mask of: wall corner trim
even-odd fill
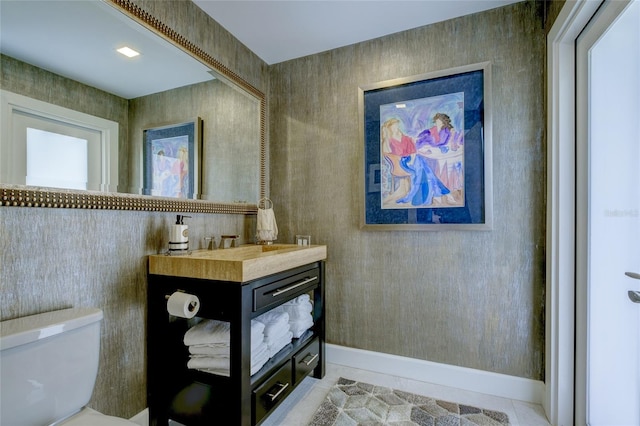
[[[501,397],[538,404],[542,403],[545,393],[545,384],[540,381],[497,373],[445,364],[388,354],[340,346],[331,344],[326,344],[326,361],[330,363],[426,382]]]

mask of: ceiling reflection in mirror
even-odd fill
[[[194,117],[202,119],[201,180],[196,198],[220,205],[225,212],[238,210],[231,204],[254,204],[265,195],[265,102],[263,94],[209,55],[126,0],[92,1],[0,1],[2,68],[2,89],[117,122],[119,129],[118,193],[143,194],[143,129],[183,122]],[[127,59],[114,50],[125,45],[141,52],[138,57]],[[18,183],[2,181],[0,185]]]

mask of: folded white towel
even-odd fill
[[[230,345],[226,344],[202,344],[200,345],[192,345],[188,346],[190,354],[195,355],[220,356],[230,357]]]
[[[207,319],[209,320],[204,320],[187,330],[184,337],[184,344],[187,346],[202,344],[215,344],[224,343],[229,344],[230,340],[230,322]],[[252,319],[251,324],[251,335],[252,341],[261,341],[263,331],[266,325]]]
[[[308,313],[306,319],[302,318],[296,321],[290,321],[290,329],[293,334],[293,338],[299,338],[309,329],[314,325],[312,316]]]
[[[189,345],[188,347],[190,354],[201,355],[224,355],[229,356],[230,352],[230,347],[229,343],[214,343],[212,344],[205,344]],[[251,349],[252,355],[258,347],[264,344],[264,335],[260,333],[259,338],[252,338],[251,345]]]
[[[305,317],[311,313],[313,309],[311,302],[307,301],[302,303],[290,304],[286,303],[278,307],[274,308],[275,311],[280,312],[286,312],[289,316],[290,321]]]
[[[254,364],[266,356],[265,360],[268,360],[268,347],[266,343],[262,342],[255,350],[252,350],[251,354],[251,358],[252,364]]]
[[[230,376],[230,372],[229,368],[223,368],[219,369],[211,368],[192,368],[200,371],[212,374],[229,377]],[[255,366],[252,364],[250,372],[250,375],[253,375],[259,371],[262,367],[266,361],[261,364]]]
[[[263,349],[255,353],[252,352],[251,365],[251,375],[255,374],[270,358],[268,348],[266,344],[263,344],[259,347]]]
[[[191,369],[197,369],[228,370],[230,366],[230,359],[227,357],[198,356],[193,356],[188,360],[187,367]]]
[[[228,343],[230,334],[230,323],[216,320],[203,320],[191,328],[185,333],[184,340],[184,344],[188,346],[197,344],[220,343]]]
[[[268,343],[269,357],[271,358],[283,348],[291,342],[293,335],[293,333],[289,331],[284,335],[276,341],[269,345]]]
[[[289,326],[294,338],[299,338],[307,330],[313,326],[313,315],[312,317],[313,305],[311,302],[309,294],[303,294],[273,309],[272,311],[279,312],[286,312],[289,316]]]
[[[260,323],[259,321],[251,320],[251,342],[252,348],[256,345],[260,343],[262,341],[264,334],[264,328],[265,330],[264,324]]]
[[[267,345],[268,346],[273,346],[278,344],[281,340],[286,339],[287,335],[291,333],[292,333],[290,327],[289,328],[288,324],[286,329],[282,328],[280,332],[278,334],[274,334],[267,336],[265,336],[264,341]]]
[[[266,338],[270,335],[275,335],[279,336],[283,334],[283,329],[284,332],[288,331],[289,325],[289,317],[288,313],[281,311],[277,311],[271,310],[255,318],[255,320],[264,324],[264,328],[263,333]]]
[[[187,362],[187,367],[190,369],[195,369],[214,374],[229,376],[230,362],[229,356],[219,355],[205,355],[193,354]],[[251,354],[251,367],[250,374],[253,375],[267,362],[270,357],[267,345],[263,341]]]

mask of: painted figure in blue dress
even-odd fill
[[[408,203],[414,206],[429,206],[433,204],[442,205],[441,197],[446,197],[448,204],[456,204],[450,190],[435,173],[432,167],[438,163],[430,160],[434,153],[447,154],[450,148],[449,144],[452,140],[453,128],[449,118],[446,114],[438,113],[434,115],[434,126],[421,132],[416,139],[416,153],[411,156],[403,157],[400,162],[401,167],[409,173],[411,177],[410,190],[406,196],[397,200],[398,205]]]

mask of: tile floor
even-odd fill
[[[478,407],[501,411],[507,414],[513,426],[534,426],[549,425],[543,410],[540,405],[457,389],[358,369],[328,363],[326,367],[326,375],[322,380],[311,378],[306,378],[283,403],[271,415],[261,426],[300,426],[307,425],[326,396],[329,390],[337,381],[339,377],[343,377],[376,385],[388,387],[448,401],[466,404]]]

